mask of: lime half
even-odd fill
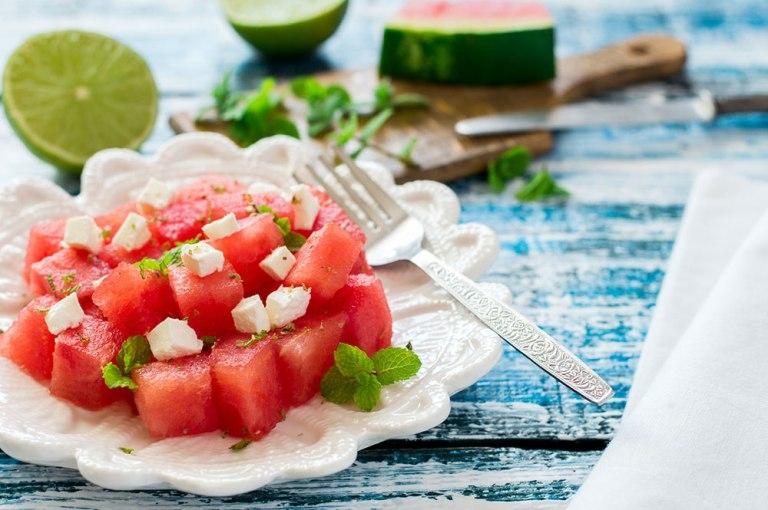
[[[221,0],[222,7],[230,23],[240,36],[266,55],[275,56],[290,56],[303,54],[313,50],[334,33],[343,19],[347,6],[347,0]]]
[[[24,42],[10,57],[4,70],[2,99],[7,117],[17,133],[33,153],[63,170],[79,173],[87,159],[97,151],[113,147],[137,148],[152,131],[157,113],[157,89],[149,67],[138,54],[123,44],[100,34],[78,31],[58,31],[36,35]]]

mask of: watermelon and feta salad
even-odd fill
[[[363,411],[374,408],[381,385],[404,379],[419,371],[405,348],[391,347],[392,319],[382,284],[365,260],[365,234],[324,191],[302,184],[287,189],[259,182],[248,186],[226,176],[209,175],[175,190],[162,181],[151,179],[135,201],[98,216],[82,216],[45,221],[31,227],[23,274],[34,297],[0,339],[0,353],[49,389],[51,394],[88,410],[98,410],[117,402],[129,402],[153,437],[164,438],[220,430],[248,441],[263,437],[283,419],[287,410],[306,403],[322,390],[327,400],[339,403],[355,402]]]

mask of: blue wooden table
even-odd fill
[[[496,505],[526,508],[559,508],[575,492],[609,440],[619,420],[692,179],[701,169],[721,165],[768,173],[768,115],[745,115],[701,125],[593,129],[557,135],[555,151],[542,160],[574,195],[565,206],[518,204],[510,192],[494,196],[480,177],[453,184],[462,199],[462,221],[481,221],[498,230],[504,251],[486,278],[506,283],[513,291],[515,305],[567,344],[615,386],[617,396],[602,408],[589,405],[552,381],[516,352],[508,349],[497,367],[477,384],[455,396],[452,414],[443,425],[407,440],[386,442],[362,452],[352,468],[328,478],[276,485],[238,498],[215,499],[162,491],[110,492],[91,485],[71,470],[23,465],[0,453],[0,503],[20,508],[205,507],[408,507]],[[289,63],[269,63],[254,56],[221,19],[214,1],[130,0],[6,0],[0,4],[0,63],[28,34],[56,27],[78,27],[106,32],[132,45],[149,60],[160,85],[162,115],[145,151],[150,152],[171,135],[166,123],[167,113],[199,104],[221,73],[236,66],[243,86],[254,85],[262,75],[286,76],[340,67],[362,67],[375,64],[382,23],[399,2],[354,0],[341,30],[313,58]],[[690,53],[686,82],[722,93],[768,92],[768,4],[763,0],[650,0],[643,2],[619,2],[608,0],[552,0],[548,2],[558,23],[558,51],[560,55],[589,50],[642,31],[670,32],[686,42]],[[77,190],[77,180],[62,177],[29,154],[4,120],[0,121],[0,181],[33,174],[54,179],[72,192]],[[644,94],[665,88],[655,84],[632,93]]]

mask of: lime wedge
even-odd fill
[[[347,6],[347,0],[221,0],[222,7],[230,23],[240,36],[263,53],[270,56],[291,56],[310,52],[334,33],[343,19]]]
[[[157,113],[157,89],[149,67],[139,55],[125,45],[103,35],[79,31],[56,31],[33,36],[16,49],[7,62],[3,76],[3,103],[7,117],[16,132],[33,153],[63,170],[79,173],[87,159],[97,151],[113,147],[136,148],[144,141],[153,129]]]

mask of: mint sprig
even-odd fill
[[[494,160],[487,165],[488,181],[491,188],[494,192],[499,193],[503,192],[509,182],[513,180],[524,176],[531,162],[531,155],[528,149],[523,146],[514,146],[504,152]]]
[[[174,265],[178,265],[182,264],[181,253],[184,245],[197,243],[201,238],[198,236],[194,238],[183,242],[177,243],[175,247],[166,251],[157,259],[146,257],[135,263],[140,272],[142,279],[149,273],[154,273],[163,276],[167,276],[169,268]]]
[[[380,350],[371,357],[357,347],[346,343],[340,343],[334,353],[334,365],[326,373],[321,382],[321,394],[326,400],[340,405],[352,402],[360,409],[367,412],[372,411],[379,402],[382,386],[412,378],[421,368],[421,360],[411,348],[391,347]]]
[[[563,199],[568,197],[570,193],[558,184],[546,168],[533,175],[529,181],[515,193],[516,198],[522,202],[526,202],[549,199]]]
[[[255,205],[253,207],[256,212],[270,214],[273,216],[273,220],[283,236],[285,246],[291,251],[294,252],[301,248],[306,243],[306,237],[296,232],[291,230],[290,220],[285,217],[278,216],[274,209],[266,205]]]
[[[116,360],[117,364],[113,363],[109,363],[103,367],[102,375],[105,383],[110,389],[121,388],[128,388],[135,391],[138,387],[130,376],[132,371],[148,363],[151,359],[151,351],[149,343],[145,336],[135,335],[126,339],[117,355]]]

